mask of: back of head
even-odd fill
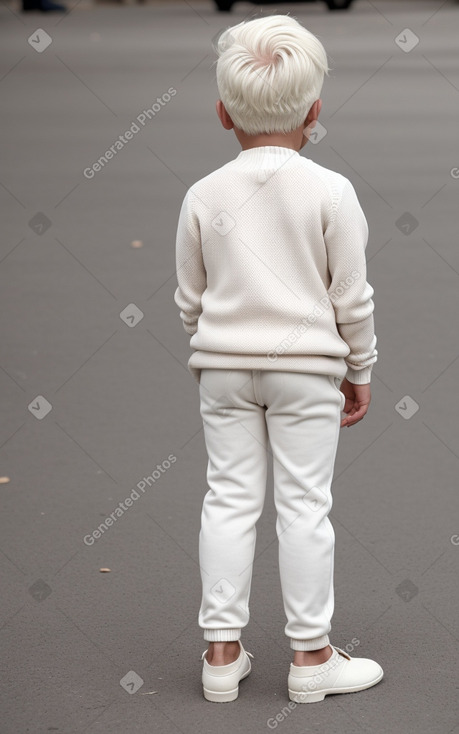
[[[220,97],[235,126],[249,135],[278,132],[288,133],[299,127],[304,121],[313,103],[319,98],[325,74],[328,74],[327,56],[321,43],[316,37],[293,18],[287,15],[272,15],[240,23],[225,30],[219,37],[215,48],[218,55],[217,68],[217,83]]]

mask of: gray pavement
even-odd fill
[[[254,656],[252,673],[243,683],[236,703],[218,706],[202,698],[200,656],[206,646],[197,622],[200,593],[198,535],[207,461],[199,411],[198,386],[185,368],[190,351],[174,301],[175,229],[186,187],[239,153],[237,140],[220,126],[214,109],[217,96],[211,40],[221,28],[261,9],[241,2],[231,15],[218,15],[210,2],[186,1],[143,6],[77,5],[67,16],[21,15],[12,3],[0,10],[3,126],[0,198],[3,212],[1,252],[0,474],[1,524],[0,555],[1,590],[0,635],[2,670],[1,733],[129,734],[214,732],[351,733],[458,733],[457,690],[458,433],[459,348],[457,334],[459,255],[457,244],[459,76],[457,50],[459,7],[451,2],[356,1],[350,13],[329,14],[322,4],[282,5],[323,39],[334,69],[324,88],[321,121],[327,135],[301,153],[351,178],[369,221],[368,277],[375,290],[375,322],[380,356],[373,373],[371,410],[364,421],[340,436],[331,519],[336,532],[335,603],[331,643],[382,663],[386,678],[369,691],[329,697],[315,706],[289,706],[286,683],[290,659],[279,583],[272,478],[258,532],[249,622],[242,639]],[[131,127],[134,131],[99,171],[92,166]],[[163,100],[154,116],[132,127],[158,97]],[[118,508],[116,519],[98,536],[97,527]]]

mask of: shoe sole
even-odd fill
[[[288,689],[289,698],[292,702],[299,703],[313,703],[323,701],[326,695],[357,692],[371,687],[377,684],[383,677],[384,673],[382,672],[376,679],[362,685],[356,686],[337,688],[332,688],[310,693],[306,692],[299,692]]]
[[[215,702],[219,703],[230,702],[236,700],[238,696],[239,692],[239,684],[237,687],[229,691],[220,692],[207,689],[203,686],[203,692],[205,699],[211,702]],[[240,679],[240,681],[247,677],[251,671],[251,667]]]

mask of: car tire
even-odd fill
[[[234,0],[215,0],[218,10],[222,12],[229,12],[231,9],[234,2]]]
[[[350,6],[352,2],[352,0],[326,0],[326,3],[329,10],[344,10],[349,9]]]

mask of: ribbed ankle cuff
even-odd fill
[[[304,651],[309,651],[318,650],[323,648],[330,644],[328,634],[320,637],[308,640],[302,640],[290,638],[290,645],[291,649],[295,650]]]
[[[242,630],[239,628],[230,628],[226,629],[208,629],[204,630],[204,639],[211,642],[217,642],[236,641],[240,639]]]

